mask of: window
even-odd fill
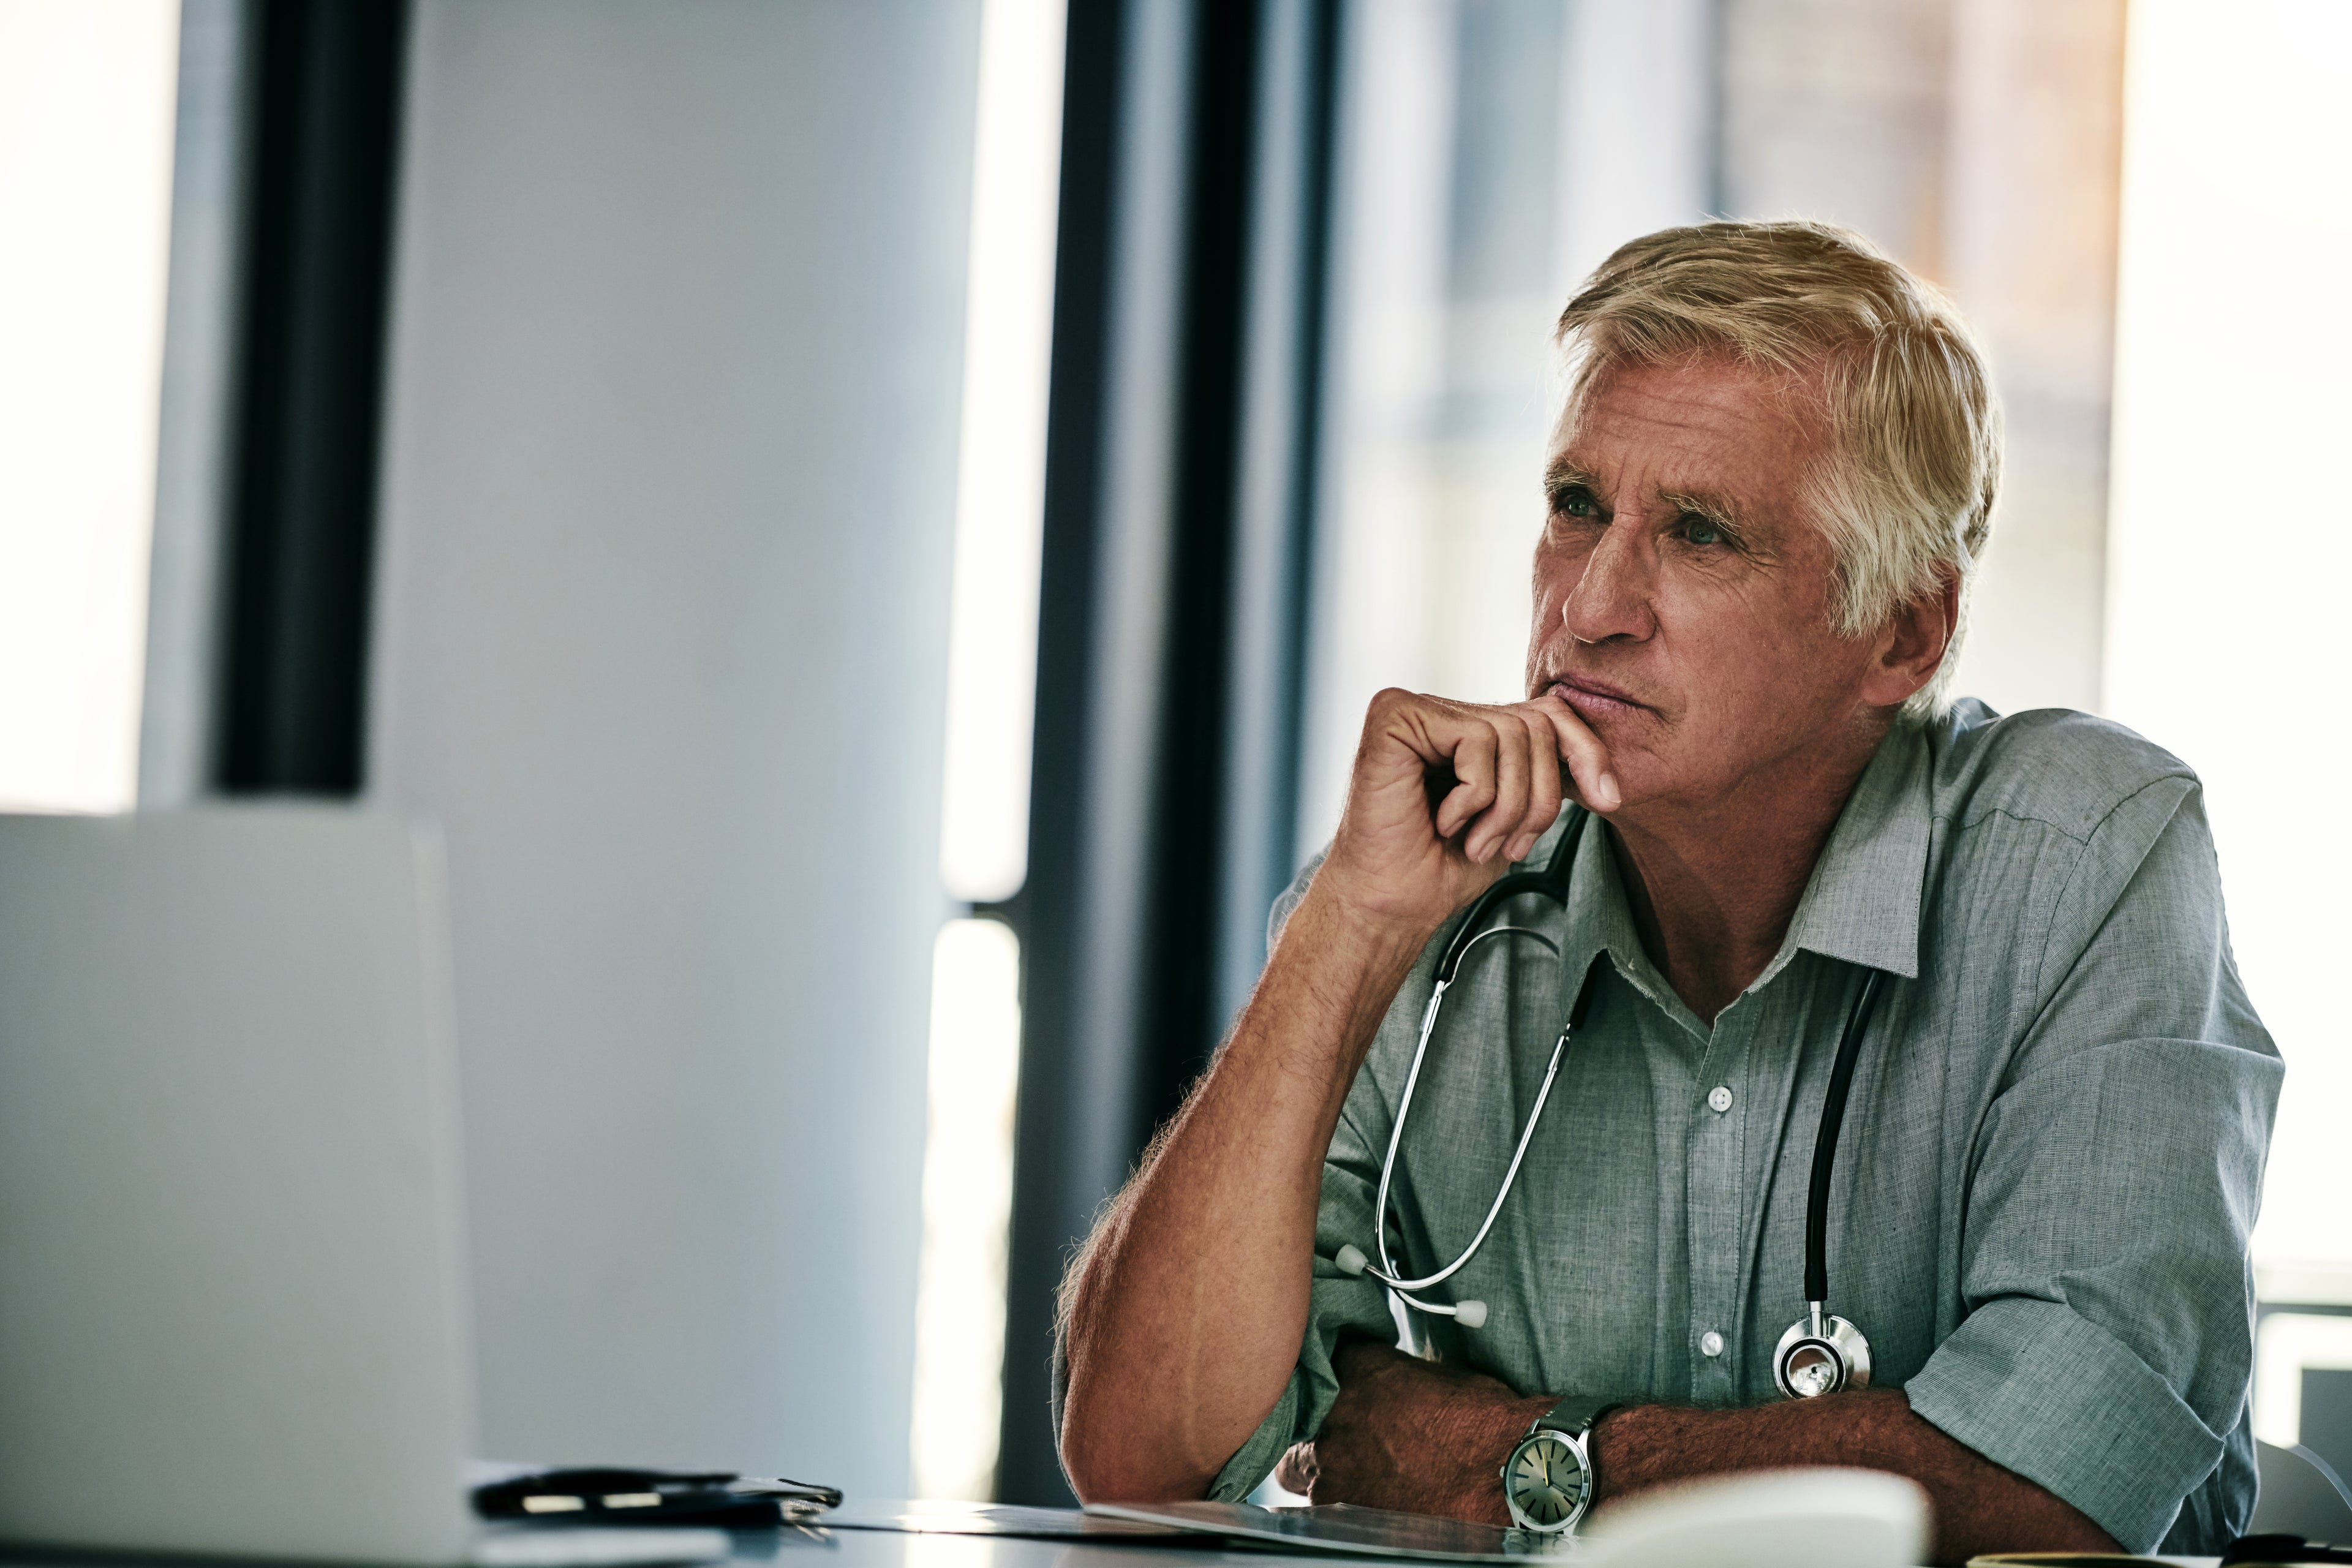
[[[951,611],[940,872],[945,891],[968,906],[999,902],[1019,892],[1025,873],[1059,150],[1064,14],[1061,0],[986,0],[982,13],[958,511]],[[1015,1099],[1021,1031],[1019,942],[1008,925],[986,917],[950,921],[935,947],[911,1456],[915,1495],[984,1501],[993,1498],[999,1442]]]
[[[2334,700],[2342,682],[2343,574],[2330,549],[2344,510],[2336,492],[2352,397],[2340,368],[2352,355],[2352,306],[2340,263],[2352,239],[2341,172],[2352,154],[2352,112],[2338,79],[2352,48],[2352,9],[2324,0],[2258,0],[2218,10],[2186,0],[2137,0],[2131,11],[2110,549],[2106,710],[2187,760],[2203,778],[2242,977],[2288,1067],[2253,1250],[2264,1302],[2352,1309],[2352,1233],[2343,1205],[2352,1188],[2352,1148],[2345,1138],[2352,1060],[2340,991],[2346,931],[2339,892],[2352,878],[2352,819],[2338,804],[2352,750]],[[2314,1443],[2315,1416],[2345,1430],[2352,1317],[2298,1326],[2265,1321],[2254,1394],[2257,1431]],[[2320,1410],[2282,1355],[2335,1399]],[[2352,1446],[2340,1443],[2330,1462],[2352,1470]]]
[[[135,798],[150,531],[152,519],[171,197],[178,8],[173,0],[0,0],[0,811],[113,811],[128,809]]]

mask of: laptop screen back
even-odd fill
[[[0,817],[0,1539],[80,1546],[421,1563],[457,1562],[468,1539],[457,1466],[473,1444],[472,1384],[442,900],[434,841],[404,825],[347,810],[259,807],[121,818]]]

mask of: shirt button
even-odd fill
[[[1721,1334],[1714,1331],[1707,1331],[1698,1340],[1699,1348],[1703,1355],[1709,1358],[1719,1356],[1723,1351],[1725,1342]]]
[[[1727,1112],[1733,1102],[1733,1093],[1727,1087],[1717,1086],[1707,1095],[1707,1104],[1717,1113]]]

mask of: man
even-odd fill
[[[2251,1279],[2245,1253],[2282,1068],[2236,977],[2198,781],[2181,763],[2114,725],[2056,710],[2011,717],[1940,701],[1999,476],[1999,422],[1980,356],[1951,307],[1854,235],[1810,224],[1716,223],[1635,240],[1604,264],[1560,320],[1572,377],[1549,458],[1524,703],[1489,708],[1389,690],[1372,702],[1336,838],[1281,907],[1268,966],[1216,1061],[1093,1236],[1066,1284],[1061,1452],[1086,1498],[1244,1497],[1276,1468],[1316,1498],[1507,1521],[1502,1466],[1535,1426],[1579,1424],[1598,1502],[1706,1473],[1804,1464],[1856,1464],[1912,1476],[1931,1496],[1940,1558],[2015,1548],[2215,1552],[2251,1512]],[[1807,1308],[1806,1210],[1816,1131],[1848,1024],[1860,1041],[1826,1210],[1830,1308],[1868,1336],[1870,1386],[1795,1400],[1775,1390],[1774,1349]],[[1563,797],[1589,810],[1564,904],[1517,896],[1485,920],[1538,932],[1484,942],[1464,962],[1419,1079],[1385,1216],[1374,1200],[1439,955],[1463,908],[1516,861],[1541,867],[1564,833]],[[1511,1194],[1474,1260],[1403,1308],[1361,1267],[1386,1226],[1399,1279],[1436,1273],[1477,1233],[1579,995],[1587,1002]]]

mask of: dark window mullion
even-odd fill
[[[363,784],[364,705],[380,424],[402,71],[408,11],[405,0],[260,0],[242,321],[237,462],[225,620],[215,782],[224,792],[353,795]]]

